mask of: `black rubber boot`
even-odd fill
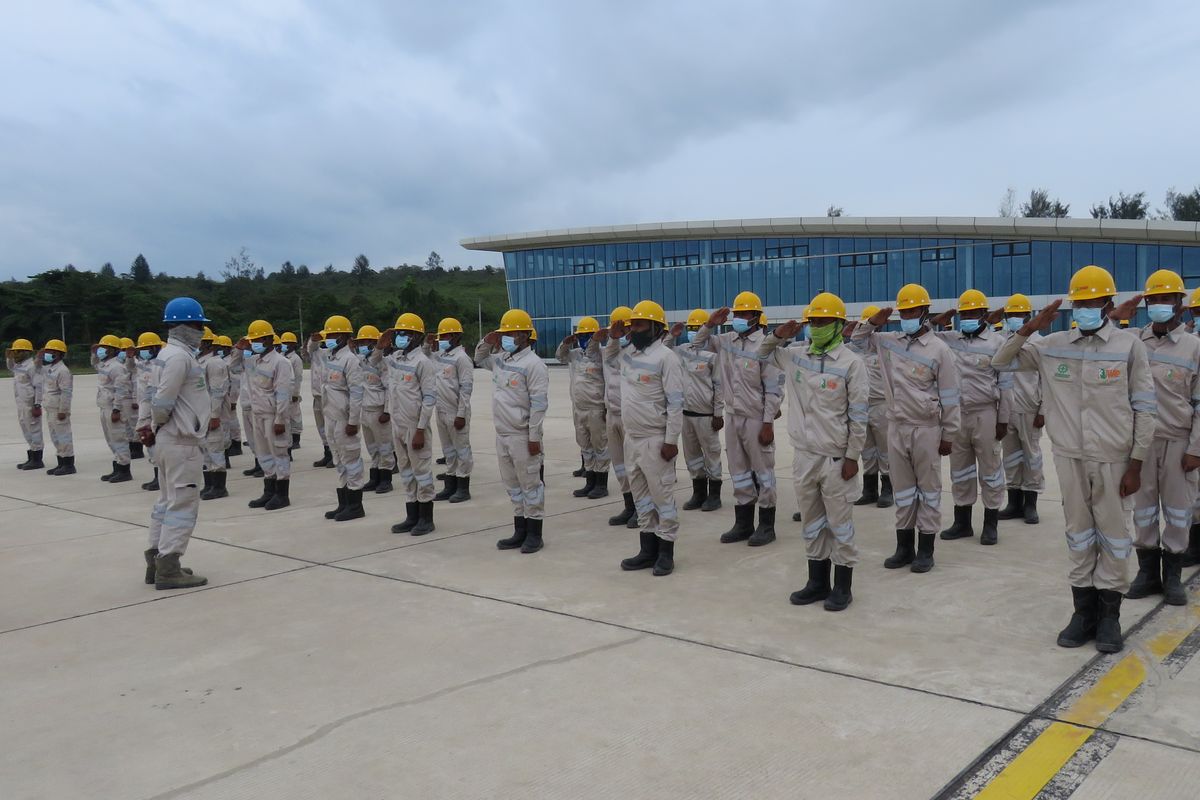
[[[212,473],[208,471],[204,471],[202,474],[204,485],[199,494],[199,500],[205,500],[209,499],[209,493],[212,487]]]
[[[916,573],[927,573],[934,567],[934,554],[936,535],[932,533],[919,533],[917,537],[918,541],[916,557],[910,566],[910,571]]]
[[[1200,564],[1200,523],[1193,523],[1190,528],[1189,533],[1189,544],[1184,554],[1182,562],[1182,567],[1191,567]]]
[[[347,489],[340,487],[336,489],[338,504],[335,509],[325,512],[324,517],[328,520],[333,520],[346,508],[347,502]]]
[[[448,462],[445,457],[439,457],[435,459],[435,464],[440,465],[444,465]]]
[[[584,461],[581,455],[581,464],[580,468],[572,472],[572,477],[585,477],[586,471],[584,468]],[[443,461],[438,463],[444,463]]]
[[[455,494],[450,497],[448,503],[455,504],[465,502],[471,500],[470,487],[470,476],[458,476],[457,481]]]
[[[143,445],[139,442],[130,442],[129,445],[131,459],[144,459],[145,455]]]
[[[248,506],[251,508],[264,508],[274,495],[276,480],[275,478],[264,478],[264,486],[263,493],[259,498],[249,501]]]
[[[413,536],[419,536],[431,533],[436,530],[433,517],[434,511],[434,505],[432,501],[418,502],[418,521],[416,526],[409,532]]]
[[[346,489],[346,506],[339,512],[335,515],[334,520],[339,522],[352,520],[362,518],[366,515],[362,502],[363,489],[356,490]]]
[[[152,479],[148,482],[141,485],[141,489],[149,491],[157,491],[160,489],[159,480],[159,472],[157,467],[155,467]]]
[[[632,493],[623,493],[624,505],[622,512],[608,519],[608,525],[615,526],[626,525],[631,519],[636,520],[636,511],[633,499]]]
[[[16,465],[17,470],[24,470],[29,469],[29,465],[32,460],[33,456],[33,450],[26,450],[27,457],[25,461]]]
[[[220,499],[228,497],[229,493],[227,489],[227,471],[213,472],[213,486],[211,490],[209,499]]]
[[[1037,503],[1038,493],[1034,491],[1023,491],[1023,515],[1025,524],[1038,524],[1040,520],[1037,510]]]
[[[289,506],[290,502],[289,490],[290,486],[290,479],[276,479],[275,485],[274,494],[264,507],[268,511],[275,510]]]
[[[658,543],[658,555],[652,571],[652,575],[661,577],[671,574],[674,568],[674,541],[660,540]]]
[[[572,496],[579,498],[587,497],[594,488],[596,484],[596,473],[592,471],[585,471],[585,485],[573,491]]]
[[[121,465],[116,463],[114,475],[107,481],[111,484],[127,482],[132,480],[131,468],[130,464]]]
[[[626,523],[626,528],[635,530],[639,528],[640,524],[638,515],[635,508],[635,513]]]
[[[119,465],[114,460],[111,464],[112,469],[110,473],[100,476],[100,480],[106,482],[110,482],[117,473]]]
[[[586,497],[593,500],[603,498],[609,496],[608,483],[609,472],[605,471],[603,472],[593,472],[595,479],[595,484],[591,490]]]
[[[542,535],[543,525],[543,520],[529,518],[525,520],[527,533],[520,549],[523,554],[530,554],[541,550],[544,544]]]
[[[51,475],[55,475],[59,474],[59,470],[62,468],[64,459],[60,456],[56,456],[57,463],[55,467],[46,469],[46,474]]]
[[[876,504],[876,508],[890,508],[894,503],[894,498],[892,485],[888,474],[881,474],[881,486],[879,499]]]
[[[74,456],[64,457],[59,458],[59,466],[53,469],[48,471],[48,474],[59,476],[69,475],[77,473]]]
[[[735,506],[735,519],[734,526],[728,531],[721,535],[720,539],[721,543],[733,543],[747,540],[755,533],[754,522],[755,503],[751,503]]]
[[[800,590],[792,593],[789,598],[791,603],[795,605],[806,605],[826,599],[830,593],[830,583],[831,559],[818,560],[809,559],[807,563],[809,576],[806,585]]]
[[[261,466],[257,458],[255,458],[254,464],[250,469],[244,470],[242,474],[245,476],[254,477],[263,477]]]
[[[660,541],[656,534],[652,531],[640,531],[639,536],[640,548],[638,554],[632,557],[624,559],[620,562],[621,569],[627,571],[647,569],[653,566],[656,562]]]
[[[35,470],[44,468],[43,450],[32,450],[28,451],[29,459],[21,468],[25,470]]]
[[[1123,649],[1123,637],[1120,622],[1120,611],[1122,596],[1119,592],[1112,590],[1098,590],[1099,604],[1099,616],[1096,628],[1096,650],[1102,653],[1117,653]]]
[[[297,433],[292,433],[292,444],[291,449],[295,450],[296,449],[300,449],[301,434]]]
[[[1181,580],[1181,572],[1184,558],[1184,554],[1174,554],[1164,550],[1162,554],[1162,581],[1164,600],[1167,605],[1180,606],[1187,605],[1187,594]]]
[[[369,480],[364,484],[363,489],[364,492],[374,492],[378,488],[379,482],[379,476],[380,470],[373,467],[369,469]]]
[[[450,475],[445,478],[443,489],[433,496],[434,501],[447,501],[455,492],[457,488],[457,477]]]
[[[375,494],[385,494],[393,491],[392,472],[388,469],[381,468],[377,470],[378,476],[378,483],[374,490]]]
[[[323,446],[323,457],[313,463],[313,468],[319,468],[328,467],[333,464],[333,460],[331,451],[328,445]]]
[[[863,488],[862,493],[858,499],[854,501],[853,505],[858,506],[872,505],[877,503],[879,499],[879,476],[877,472],[873,474],[867,474],[863,476]]]
[[[242,441],[234,439],[227,450],[227,455],[231,457],[243,455]]]
[[[983,524],[981,529],[980,540],[980,545],[994,545],[998,543],[998,509],[989,509],[985,508]]]
[[[763,508],[759,507],[759,521],[758,526],[748,540],[747,544],[752,547],[764,546],[776,540],[776,535],[774,526],[776,514],[776,508]]]
[[[180,555],[176,554],[158,555],[155,560],[155,584],[156,590],[164,590],[199,587],[207,584],[207,579],[202,576],[193,574],[190,569],[182,568],[179,563]]]
[[[692,479],[693,495],[683,504],[682,509],[686,511],[695,510],[701,508],[707,498],[708,482],[706,478]]]
[[[407,516],[405,520],[392,526],[391,533],[406,533],[412,530],[416,526],[419,521],[419,504],[416,502],[405,502]]]
[[[1076,587],[1072,586],[1074,611],[1067,627],[1060,632],[1057,639],[1058,646],[1066,648],[1078,648],[1095,638],[1098,618],[1098,591],[1093,587]]]
[[[1138,562],[1138,571],[1125,596],[1131,599],[1138,599],[1163,593],[1162,572],[1162,551],[1158,548],[1136,548],[1136,554]]]
[[[722,480],[708,480],[707,496],[701,508],[701,512],[708,512],[716,510],[722,507],[721,492]]]
[[[1004,520],[1022,518],[1024,511],[1024,492],[1019,489],[1015,489],[1009,488],[1007,492],[1008,501],[1006,506],[1001,509],[999,513],[999,519]]]
[[[953,540],[974,537],[972,521],[973,506],[954,506],[954,522],[952,526],[942,531],[940,537],[944,540]]]
[[[509,537],[497,541],[497,548],[501,550],[516,549],[521,547],[525,540],[527,535],[527,519],[523,517],[513,517],[513,535]]]
[[[851,591],[853,568],[837,564],[834,568],[834,578],[832,591],[826,599],[824,605],[826,611],[842,611],[850,605],[853,599]]]

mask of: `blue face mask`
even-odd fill
[[[151,360],[153,357],[153,353],[149,350],[140,350],[138,354],[142,360]]]
[[[43,359],[44,363],[49,364],[53,363],[55,358],[54,354],[48,353],[43,354]]]
[[[511,336],[505,335],[501,337],[501,348],[505,351],[511,353],[517,351],[517,346],[515,338]]]
[[[1072,310],[1072,317],[1082,331],[1093,331],[1101,327],[1103,320],[1103,309],[1099,308],[1074,307]]]
[[[438,348],[440,352],[448,352],[451,348],[451,342],[448,340],[438,340]]]
[[[749,331],[751,327],[750,321],[739,317],[734,317],[730,323],[734,331],[740,334]]]
[[[107,349],[104,347],[99,347],[96,351],[96,357],[101,360],[107,358]]]
[[[280,345],[280,352],[286,355],[290,350],[290,345],[285,343]]]
[[[1166,304],[1152,304],[1147,307],[1148,314],[1151,321],[1157,323],[1166,323],[1171,321],[1175,315],[1175,306]]]
[[[360,345],[357,349],[358,354],[365,357],[370,355],[371,350],[371,346],[367,345]]]
[[[799,341],[806,341],[810,339],[810,325],[806,323],[802,327],[799,334]]]
[[[628,336],[621,336],[618,341],[621,347],[625,347],[629,345],[630,341]]]
[[[251,348],[252,352],[259,355],[263,354],[266,350],[265,344],[261,342],[251,342]]]
[[[1006,317],[1006,323],[1007,329],[1011,332],[1017,332],[1024,326],[1025,320],[1020,317]]]
[[[126,361],[127,355],[125,351],[121,351],[117,353],[117,358],[119,362],[123,363]]]
[[[338,344],[338,340],[334,339],[325,339],[324,342],[324,348],[331,350],[337,348]]]
[[[216,357],[221,358],[225,356],[225,351],[223,350],[218,349],[213,351]]]
[[[577,343],[580,349],[586,349],[591,341],[592,334],[582,334],[577,336]]]
[[[696,334],[696,331],[691,330],[687,330],[684,335],[685,341],[689,343],[693,341]]]
[[[410,337],[407,335],[396,335],[394,338],[394,343],[397,348],[401,350],[405,350],[408,348],[410,341]]]
[[[900,325],[902,332],[907,335],[912,335],[918,332],[921,328],[923,324],[923,319],[918,317],[909,319],[901,318]]]
[[[959,327],[962,332],[967,334],[974,333],[980,329],[981,325],[981,320],[974,318],[960,318]]]

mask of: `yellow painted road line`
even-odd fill
[[[1131,651],[1117,662],[1061,715],[1061,721],[1054,722],[1035,739],[976,795],[983,800],[1031,800],[1046,786],[1092,735],[1141,685],[1146,677],[1147,661],[1141,652]],[[1155,663],[1159,663],[1176,649],[1200,624],[1200,606],[1193,605],[1185,623],[1155,635],[1146,646]]]

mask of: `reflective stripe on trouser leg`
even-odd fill
[[[326,438],[330,443],[330,447],[339,481],[339,486],[351,490],[361,490],[364,484],[364,465],[359,434],[351,435],[346,432],[347,420],[326,416]]]
[[[254,438],[254,452],[266,478],[290,479],[290,461],[288,455],[288,450],[291,441],[286,429],[280,437],[274,434],[275,417],[256,414],[252,414]]]
[[[1043,457],[1041,445],[1042,430],[1033,425],[1036,414],[1024,412],[1013,412],[1010,416],[1008,430],[1003,441],[1003,456],[1008,489],[1041,492],[1045,491]]]
[[[706,478],[710,480],[720,480],[722,476],[720,433],[712,429],[713,416],[690,417],[684,416],[682,434],[684,458],[690,475],[693,479]]]
[[[1182,553],[1187,549],[1193,507],[1196,501],[1198,472],[1185,473],[1180,466],[1188,445],[1187,440],[1167,440],[1155,438],[1150,455],[1143,463],[1141,474],[1141,487],[1133,497],[1134,544],[1140,548],[1161,547],[1171,553]]]
[[[528,435],[497,435],[495,440],[501,479],[513,505],[513,516],[541,520],[544,516],[544,486],[540,476],[543,459],[542,453],[532,457],[528,451]]]
[[[390,420],[387,424],[379,422],[379,416],[383,413],[382,409],[368,410],[363,409],[361,420],[361,431],[363,440],[368,456],[372,468],[383,469],[390,472],[395,465]]]
[[[44,411],[44,416],[48,416],[47,425],[50,441],[54,445],[57,456],[68,458],[74,456],[72,427],[70,414],[67,415],[65,420],[58,420],[58,411]]]
[[[877,403],[869,406],[868,420],[866,436],[861,458],[863,469],[863,474],[889,474],[887,442],[888,421],[886,403]]]
[[[625,463],[624,449],[625,439],[623,420],[621,416],[610,412],[607,418],[607,430],[608,452],[613,471],[623,494],[631,491]]]
[[[124,434],[124,427],[122,422],[112,423],[111,418],[111,412],[107,410],[101,410],[101,427],[106,441],[113,455],[113,460],[122,465],[131,464],[129,443]]]
[[[412,447],[411,443],[415,428],[399,428],[393,423],[392,430],[393,442],[396,455],[396,464],[399,470],[399,476],[405,487],[406,497],[409,502],[431,502],[436,494],[433,471],[433,434],[428,428],[424,429],[424,446],[419,450]]]
[[[473,454],[470,444],[470,418],[465,418],[465,424],[462,430],[455,429],[454,424],[456,417],[447,415],[437,414],[437,425],[443,456],[446,461],[446,474],[458,477],[469,477],[473,470]]]
[[[243,441],[250,450],[253,455],[257,458],[258,452],[255,429],[254,416],[252,409],[251,403],[248,401],[241,405],[241,414],[243,434]]]
[[[995,440],[996,410],[992,407],[963,412],[960,431],[955,438],[950,459],[953,498],[955,506],[969,506],[975,504],[978,494],[982,494],[985,508],[998,509],[1003,505],[1006,484],[1000,450],[1000,443]]]
[[[203,441],[204,459],[204,466],[209,472],[225,471],[225,463],[224,454],[226,438],[224,429],[221,425],[217,430],[208,430]]]
[[[842,460],[797,449],[793,456],[793,477],[798,505],[803,520],[802,533],[808,558],[815,560],[831,559],[836,564],[852,567],[858,563],[858,553],[854,538],[852,504],[859,494],[861,487],[857,476],[848,481],[841,478]]]
[[[34,417],[32,413],[32,407],[22,404],[18,408],[18,419],[23,436],[30,450],[43,451],[43,442],[42,421],[41,417]]]
[[[936,533],[941,527],[940,507],[942,486],[940,457],[938,453],[941,431],[940,427],[921,427],[898,423],[889,425],[888,440],[890,474],[896,506],[896,528],[901,529],[915,528],[921,533]]]
[[[321,440],[322,444],[328,446],[324,417],[323,410],[323,398],[319,395],[314,395],[312,403],[316,427]]]
[[[1055,456],[1054,461],[1062,494],[1068,552],[1071,564],[1069,579],[1072,586],[1114,590],[1123,593],[1129,589],[1127,562],[1132,546],[1129,530],[1129,520],[1134,498],[1121,498],[1119,492],[1120,480],[1126,467],[1125,463],[1105,463]]]
[[[676,482],[676,458],[664,462],[660,453],[665,440],[661,437],[642,437],[626,439],[626,453],[629,459],[631,490],[633,494],[641,529],[655,532],[658,537],[667,541],[676,541],[679,526],[678,513],[674,497]]]
[[[199,488],[204,458],[201,446],[165,443],[160,440],[156,446],[156,456],[159,462],[159,497],[152,511],[149,535],[149,545],[163,555],[175,553],[184,554],[196,525],[199,507]]]
[[[737,506],[757,501],[760,508],[773,508],[776,503],[776,491],[774,469],[774,444],[767,447],[760,445],[757,438],[763,422],[750,418],[727,414],[725,430],[726,445],[731,480],[734,486],[734,496]]]
[[[580,449],[583,457],[584,469],[588,471],[603,472],[608,470],[609,463],[607,426],[604,407],[581,410],[573,407],[572,415],[576,442]]]

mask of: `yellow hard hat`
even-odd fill
[[[1088,300],[1106,297],[1114,297],[1117,293],[1115,283],[1110,273],[1102,267],[1090,265],[1080,269],[1071,277],[1069,287],[1069,299],[1073,301]]]
[[[207,326],[205,326],[202,334],[201,341],[211,341],[215,339],[215,335],[213,331]]]
[[[759,321],[759,325],[766,327],[768,324],[768,318],[764,311],[763,313],[760,313]]]
[[[324,327],[326,335],[346,333],[353,334],[354,330],[350,321],[347,317],[339,315],[333,315],[326,320]]]
[[[710,315],[705,309],[697,308],[692,311],[689,315],[686,323],[687,327],[700,327],[707,323]]]
[[[218,346],[225,347],[232,347],[233,343],[231,337],[224,335],[217,336],[215,341]]]
[[[881,310],[878,306],[870,305],[863,309],[860,316],[860,321],[866,321]]]
[[[1004,310],[1007,313],[1032,313],[1032,307],[1030,299],[1025,294],[1017,293],[1011,296],[1005,305]]]
[[[401,330],[425,334],[425,326],[422,318],[414,313],[408,312],[404,312],[398,316],[393,327],[396,330]]]
[[[988,299],[981,291],[974,289],[967,289],[959,298],[957,310],[962,311],[979,309],[988,310]]]
[[[806,305],[803,310],[800,318],[800,322],[805,323],[809,323],[809,309]]]
[[[137,342],[137,347],[163,346],[164,343],[156,332],[147,331],[139,335]]]
[[[618,306],[612,310],[609,316],[609,320],[610,324],[621,322],[629,322],[632,315],[632,309],[626,306]]]
[[[1160,269],[1150,275],[1146,281],[1144,295],[1181,294],[1187,294],[1182,278],[1172,270]]]
[[[110,334],[106,334],[99,339],[99,344],[106,347],[119,348],[122,346],[120,340],[117,336]]]
[[[286,331],[280,335],[281,342],[286,343],[298,343],[297,337],[295,333],[290,331]]]
[[[368,324],[361,326],[356,336],[356,339],[363,340],[378,340],[381,334],[377,327]]]
[[[1002,331],[1004,327],[1004,323],[998,321],[994,325],[994,330],[998,331]]]
[[[665,313],[660,304],[650,300],[642,300],[636,304],[632,311],[631,320],[644,320],[665,325],[666,321]]]
[[[805,313],[808,318],[835,318],[846,322],[847,316],[845,305],[841,298],[831,292],[821,292],[813,298]]]
[[[1189,307],[1191,308],[1200,307],[1200,286],[1192,292],[1189,302]]]
[[[32,341],[22,338],[14,340],[11,347],[12,350],[33,350]]]
[[[504,313],[501,319],[499,330],[502,332],[513,332],[524,331],[533,332],[534,329],[530,315],[526,312],[520,309],[510,309]]]
[[[1130,321],[1127,319],[1120,319],[1119,322],[1119,326],[1123,328],[1130,326]]]
[[[281,343],[281,338],[277,335],[273,335],[272,340],[273,346],[279,346]]]
[[[1078,328],[1078,322],[1074,320],[1072,320],[1070,324],[1070,328],[1074,329]]]
[[[529,332],[529,338],[531,342],[536,342],[538,338],[536,328],[531,328]]]
[[[596,333],[599,329],[599,323],[594,317],[586,316],[580,319],[576,326],[575,334],[589,334]]]
[[[65,354],[67,351],[67,346],[62,340],[56,339],[52,339],[46,342],[44,349],[47,350],[60,352]]]
[[[134,347],[134,342],[131,338],[127,337],[120,337],[120,345],[122,349],[129,349]]]
[[[897,310],[903,310],[920,307],[927,307],[931,305],[931,299],[929,293],[922,285],[911,283],[903,286],[899,291],[897,297]]]
[[[742,291],[734,299],[732,311],[736,312],[743,311],[752,311],[763,312],[763,307],[761,300],[755,293],[748,291]]]
[[[252,340],[274,335],[273,329],[270,323],[264,320],[254,320],[248,326],[246,338]]]
[[[437,331],[438,336],[448,334],[460,334],[464,333],[462,323],[456,318],[447,317],[439,321]]]

